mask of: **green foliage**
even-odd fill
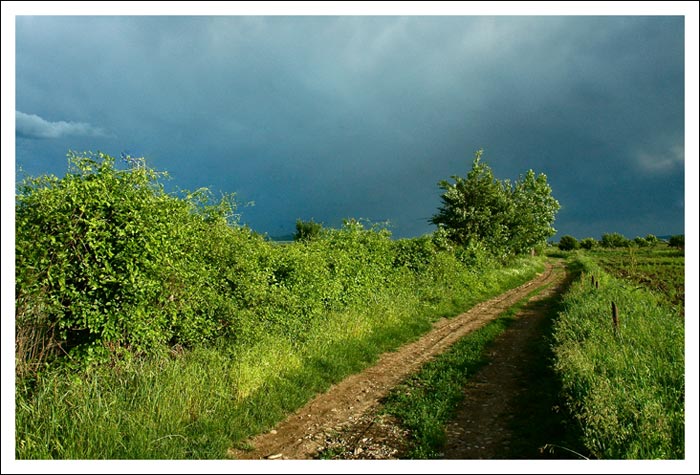
[[[644,237],[636,236],[633,243],[639,247],[653,247],[658,243],[658,239],[655,235],[649,234]]]
[[[458,246],[470,246],[478,243],[486,247],[493,255],[501,257],[528,252],[535,247],[546,242],[556,231],[552,226],[559,204],[551,195],[551,189],[544,174],[536,175],[531,169],[513,185],[508,181],[498,181],[489,166],[481,160],[483,151],[479,150],[475,154],[472,166],[466,177],[452,176],[454,184],[444,180],[439,182],[439,187],[444,191],[441,196],[442,204],[437,213],[431,218],[431,222],[452,241]]]
[[[69,153],[69,174],[61,179],[51,176],[25,180],[20,186],[16,204],[17,326],[19,335],[31,334],[35,328],[51,328],[51,343],[75,354],[97,355],[104,350],[104,345],[129,346],[143,350],[171,341],[194,342],[211,335],[216,324],[211,301],[204,308],[195,304],[198,299],[202,304],[208,293],[204,285],[210,263],[194,261],[193,257],[207,252],[202,240],[227,229],[233,204],[231,197],[225,197],[220,203],[210,206],[205,203],[206,193],[202,190],[182,200],[166,194],[157,180],[163,175],[148,168],[140,162],[125,170],[119,170],[110,156],[101,153],[80,155]]]
[[[588,250],[591,250],[596,247],[598,243],[595,239],[591,237],[589,237],[582,239],[579,243],[581,248]]]
[[[652,234],[649,234],[644,238],[647,243],[648,246],[654,246],[659,243],[658,237]]]
[[[547,177],[543,174],[535,175],[534,170],[529,170],[524,177],[520,178],[515,184],[511,192],[511,198],[514,204],[513,214],[509,224],[510,237],[509,246],[514,253],[524,253],[546,242],[548,238],[554,235],[556,231],[552,226],[560,206],[557,200],[553,198],[551,188],[547,182]]]
[[[604,233],[601,238],[600,242],[602,247],[607,248],[613,248],[628,247],[631,245],[631,241],[619,233]]]
[[[566,236],[562,236],[558,245],[559,249],[565,251],[569,251],[574,250],[579,248],[579,244],[578,240],[574,237],[569,235],[564,235]]]
[[[296,232],[294,236],[294,241],[300,241],[309,240],[317,238],[320,234],[322,230],[322,224],[314,222],[313,219],[308,221],[302,221],[301,219],[297,219],[296,224]]]
[[[65,177],[30,178],[20,185],[16,203],[16,340],[18,385],[16,422],[17,458],[221,458],[231,441],[241,441],[271,425],[337,380],[370,364],[378,355],[418,336],[437,318],[456,314],[477,302],[527,280],[539,269],[537,260],[513,261],[508,268],[496,267],[480,243],[460,249],[458,256],[442,231],[421,238],[393,241],[386,226],[348,218],[341,229],[322,229],[312,238],[278,247],[239,223],[233,194],[216,200],[206,188],[180,195],[166,194],[159,180],[164,176],[137,159],[120,168],[112,157],[102,154],[69,155],[71,170]]]
[[[248,257],[232,263],[257,262],[237,271],[252,278],[260,266],[271,270],[258,274],[275,283],[250,285],[261,307],[248,309],[239,320],[249,328],[232,343],[224,339],[213,345],[198,345],[186,350],[176,346],[171,351],[137,357],[129,352],[114,356],[107,364],[82,368],[59,367],[41,372],[33,383],[22,383],[17,390],[16,458],[85,459],[223,459],[228,448],[268,429],[327,387],[373,363],[381,353],[394,349],[428,330],[432,321],[444,315],[454,315],[477,302],[530,279],[542,268],[538,261],[520,260],[505,268],[493,268],[475,275],[449,253],[439,251],[423,273],[409,272],[405,266],[393,267],[393,260],[374,260],[365,255],[335,251],[331,254],[318,242],[275,247],[253,235],[240,234],[236,251]],[[382,233],[354,225],[350,229],[327,230],[324,239],[332,240],[336,248],[356,251],[393,245]],[[291,311],[289,320],[296,320],[296,305],[323,300],[322,295],[332,300],[307,323],[304,334],[283,335],[278,322],[270,323],[270,314],[275,312],[275,301]],[[376,269],[385,267],[390,273],[380,277],[362,274],[352,261],[362,258]],[[343,283],[356,297],[355,303],[342,305],[343,293],[334,284]],[[308,301],[290,299],[290,295],[309,293]],[[365,282],[363,290],[351,289],[351,281]],[[281,289],[286,298],[272,297]],[[333,271],[322,265],[335,264]]]
[[[436,255],[440,251],[429,234],[421,237],[409,239],[401,239],[393,242],[393,246],[395,255],[393,263],[394,267],[405,267],[413,272],[422,272],[426,270],[434,260]]]
[[[673,235],[669,240],[669,246],[674,247],[680,249],[684,249],[684,235]]]
[[[454,183],[443,180],[439,182],[439,186],[444,192],[441,196],[442,204],[437,214],[432,217],[431,222],[446,231],[452,241],[459,245],[467,245],[476,241],[486,241],[495,249],[503,248],[508,238],[507,227],[507,221],[512,211],[512,204],[508,198],[506,187],[494,177],[493,173],[488,165],[481,161],[483,151],[479,150],[475,154],[471,169],[465,178],[458,176],[452,176]]]
[[[556,370],[561,376],[568,404],[579,419],[587,447],[597,458],[614,459],[684,459],[684,407],[685,393],[684,370],[684,321],[675,308],[667,305],[651,292],[612,277],[602,271],[590,258],[578,257],[583,270],[580,281],[574,284],[564,298],[564,308],[555,327]],[[611,301],[619,308],[619,330],[614,329],[611,317]],[[591,275],[599,282],[599,286],[591,286]]]

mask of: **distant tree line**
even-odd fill
[[[568,251],[582,248],[588,250],[598,247],[607,248],[650,247],[657,245],[660,241],[658,237],[652,234],[642,237],[639,236],[633,239],[629,239],[619,233],[603,233],[599,242],[590,236],[579,241],[575,237],[568,235],[562,236],[558,244],[560,250]],[[668,242],[668,246],[680,249],[684,249],[684,235],[674,235],[669,238]]]

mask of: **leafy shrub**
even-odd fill
[[[601,246],[606,248],[610,248],[629,247],[632,242],[619,233],[604,233],[601,238]]]
[[[395,255],[393,263],[394,267],[405,267],[414,272],[421,272],[425,270],[433,260],[435,255],[438,251],[429,234],[425,236],[409,239],[400,239],[393,242],[393,251]]]
[[[581,245],[579,246],[584,249],[589,250],[593,249],[597,245],[597,241],[593,238],[592,237],[589,237],[582,239],[579,244]]]
[[[302,221],[301,219],[297,219],[296,224],[296,232],[294,236],[294,240],[297,241],[310,240],[316,238],[320,235],[322,228],[322,224],[314,222],[313,219],[308,221]]]
[[[564,235],[560,240],[558,246],[560,250],[568,251],[578,249],[579,247],[579,242],[574,237],[569,235]]]
[[[105,346],[130,346],[142,351],[170,342],[190,343],[207,339],[218,333],[224,300],[216,298],[216,286],[211,286],[217,249],[205,245],[212,237],[227,233],[235,204],[232,197],[225,197],[219,204],[209,205],[206,190],[200,190],[181,199],[165,193],[158,179],[164,175],[146,167],[142,161],[131,161],[132,167],[121,170],[116,167],[114,158],[101,153],[80,155],[69,153],[69,173],[63,178],[48,176],[26,179],[19,187],[16,209],[16,239],[17,321],[18,335],[41,334],[45,336],[32,343],[25,342],[27,348],[48,345],[78,354],[92,354],[104,350]]]
[[[679,249],[683,249],[684,247],[684,235],[673,235],[669,240],[669,246],[674,247]]]
[[[636,237],[635,237],[633,241],[636,246],[641,247],[647,247],[651,244],[645,238],[638,236]]]
[[[651,234],[649,234],[644,238],[649,246],[653,246],[657,244],[659,241],[659,240],[656,235]]]

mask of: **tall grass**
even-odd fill
[[[579,255],[578,260],[582,273],[580,280],[572,285],[564,300],[564,307],[555,326],[555,368],[561,376],[568,403],[581,423],[584,441],[592,454],[599,458],[612,459],[678,459],[684,457],[684,322],[676,307],[669,304],[661,297],[644,288],[606,274],[590,257]],[[619,308],[619,331],[612,326],[611,301]],[[600,283],[598,288],[591,284],[591,276]]]
[[[432,321],[441,316],[455,314],[472,304],[526,281],[543,268],[539,260],[519,260],[504,268],[478,272],[463,266],[438,266],[445,274],[441,277],[429,276],[413,279],[408,274],[385,288],[377,288],[369,298],[340,310],[328,310],[310,323],[303,339],[287,337],[280,333],[261,334],[253,341],[232,345],[226,341],[181,351],[159,352],[139,357],[125,351],[110,363],[72,368],[64,364],[49,371],[39,371],[34,379],[18,379],[16,391],[16,457],[22,459],[172,459],[225,458],[229,447],[243,445],[247,437],[267,430],[316,394],[343,378],[372,364],[382,352],[393,349],[427,331]]]

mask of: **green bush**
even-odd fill
[[[393,251],[395,255],[393,263],[394,267],[405,267],[414,272],[420,272],[425,271],[433,260],[438,250],[429,234],[421,237],[408,239],[400,239],[393,242]]]
[[[588,250],[590,250],[597,246],[597,242],[594,238],[590,237],[589,237],[582,239],[579,244],[581,248]]]
[[[604,233],[601,238],[600,242],[602,247],[608,248],[630,247],[631,241],[619,233]]]
[[[133,346],[141,350],[175,338],[174,328],[178,323],[183,326],[202,326],[198,320],[207,317],[181,305],[185,284],[190,277],[186,254],[196,250],[197,238],[204,227],[215,227],[217,223],[212,216],[191,214],[191,204],[165,194],[157,180],[161,175],[139,164],[127,170],[117,170],[112,157],[103,154],[79,156],[70,154],[70,172],[62,179],[51,176],[25,180],[19,187],[16,209],[16,269],[18,310],[17,319],[20,334],[29,334],[28,327],[52,329],[53,343],[67,350],[92,351],[102,343]],[[42,310],[21,313],[29,307]],[[206,328],[198,328],[190,333],[195,334]]]
[[[560,240],[558,246],[560,250],[568,251],[578,249],[579,247],[579,242],[574,237],[569,235],[564,235]]]
[[[684,249],[684,235],[673,235],[669,240],[669,246],[674,247],[680,249]]]
[[[317,223],[312,220],[306,221],[300,220],[302,219],[297,219],[296,224],[296,232],[294,236],[294,241],[310,240],[318,237],[320,234],[323,227],[321,223]]]

